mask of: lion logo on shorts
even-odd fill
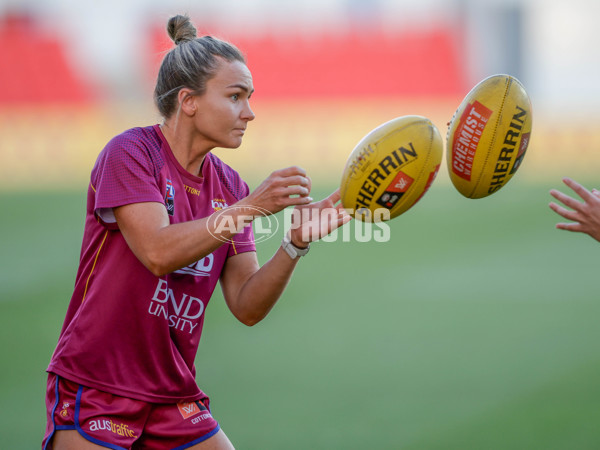
[[[62,408],[60,412],[60,415],[63,417],[67,417],[69,413],[68,409],[70,405],[68,402],[64,402]]]

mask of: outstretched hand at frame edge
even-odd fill
[[[552,201],[549,206],[553,211],[571,222],[567,223],[562,222],[555,225],[559,229],[574,232],[579,232],[587,234],[596,240],[600,242],[600,191],[595,189],[589,190],[571,178],[565,177],[562,181],[579,196],[581,200],[571,197],[558,190],[554,189],[550,190],[550,195],[563,204],[564,207]]]

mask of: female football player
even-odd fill
[[[310,179],[302,168],[290,167],[275,171],[252,192],[236,172],[211,153],[213,147],[239,148],[248,124],[256,117],[248,104],[254,90],[252,76],[240,51],[231,44],[208,36],[198,38],[188,17],[176,16],[169,20],[167,30],[176,46],[166,54],[160,68],[154,94],[156,105],[164,119],[163,124],[130,129],[112,139],[100,154],[91,173],[84,234],[76,283],[57,345],[48,368],[46,435],[42,444],[45,449],[139,448],[158,449],[225,449],[234,448],[210,412],[209,397],[196,385],[194,360],[202,332],[205,308],[219,280],[228,308],[243,324],[254,325],[267,315],[284,290],[300,257],[307,252],[310,242],[321,238],[350,219],[339,204],[338,191],[320,202],[312,203]],[[299,211],[329,212],[325,221],[317,214],[298,214],[276,254],[260,268],[257,261],[251,221],[262,214],[272,214],[292,205]]]

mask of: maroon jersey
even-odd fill
[[[118,395],[151,402],[174,403],[183,400],[200,400],[204,395],[196,385],[194,361],[202,331],[205,309],[214,290],[227,258],[242,252],[255,251],[251,225],[197,263],[157,278],[137,258],[129,248],[118,228],[112,208],[137,202],[157,202],[164,204],[172,224],[206,217],[248,195],[248,187],[236,172],[210,153],[204,159],[201,178],[191,175],[176,160],[158,125],[149,127],[131,129],[113,138],[100,154],[92,172],[88,193],[87,212],[79,267],[74,290],[59,339],[48,370],[74,382]]]

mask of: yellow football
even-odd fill
[[[340,189],[342,206],[356,219],[368,222],[378,222],[392,219],[407,211],[423,196],[433,182],[439,170],[443,152],[443,140],[437,128],[429,119],[419,116],[402,116],[389,121],[375,128],[359,141],[349,156],[343,172]]]
[[[532,109],[530,99],[523,85],[515,78],[509,75],[499,74],[484,79],[469,92],[456,111],[449,125],[446,139],[447,147],[447,165],[452,183],[461,194],[468,198],[482,198],[496,192],[510,180],[521,165],[530,141],[532,125]]]

